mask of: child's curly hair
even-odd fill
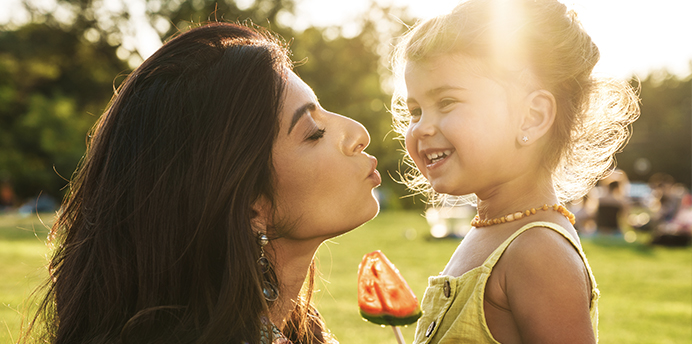
[[[392,102],[392,110],[395,131],[403,136],[406,132],[410,117],[406,104],[406,91],[403,82],[405,63],[445,54],[459,54],[480,60],[487,68],[488,75],[505,84],[515,82],[531,82],[552,93],[557,102],[557,113],[550,135],[552,143],[545,148],[543,163],[551,173],[559,201],[564,202],[583,196],[600,179],[614,167],[614,154],[623,148],[630,136],[630,126],[639,116],[638,95],[628,83],[610,78],[592,76],[592,71],[600,56],[598,49],[577,19],[576,13],[557,0],[470,0],[459,5],[450,13],[420,23],[407,33],[397,47],[394,54],[394,69],[398,82]],[[411,169],[403,174],[402,180],[412,191],[434,195],[427,180],[418,172],[408,153],[404,161]]]

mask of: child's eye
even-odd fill
[[[454,99],[449,98],[445,98],[438,101],[438,105],[439,109],[444,109],[458,102]]]
[[[312,141],[316,141],[323,137],[326,131],[325,129],[318,129],[309,136],[308,135],[307,140]]]
[[[409,109],[409,112],[411,116],[411,122],[417,122],[420,118],[422,115],[422,110],[419,108],[415,108],[413,109]]]

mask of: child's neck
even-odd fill
[[[521,180],[513,181],[484,194],[478,194],[478,214],[481,219],[491,219],[496,218],[527,209],[536,208],[546,204],[550,206],[558,202],[556,194],[551,182],[549,178],[533,178],[533,181],[525,181]]]

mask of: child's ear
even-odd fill
[[[527,145],[537,141],[547,133],[553,124],[555,119],[557,107],[556,106],[556,101],[552,93],[546,90],[538,90],[529,94],[525,99],[525,103],[527,110],[525,111],[518,138],[517,139],[520,145]]]
[[[269,200],[265,196],[261,196],[251,205],[251,223],[253,231],[258,232],[266,233],[267,228],[270,222],[271,208]]]

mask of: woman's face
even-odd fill
[[[379,206],[372,190],[381,183],[381,177],[376,169],[377,160],[364,152],[370,141],[368,132],[361,124],[353,120],[325,110],[320,105],[313,91],[294,72],[288,72],[283,106],[279,117],[280,130],[273,147],[273,163],[276,175],[275,196],[275,213],[280,223],[288,225],[288,233],[281,233],[283,237],[295,240],[325,240],[353,229],[374,217],[379,212]]]

